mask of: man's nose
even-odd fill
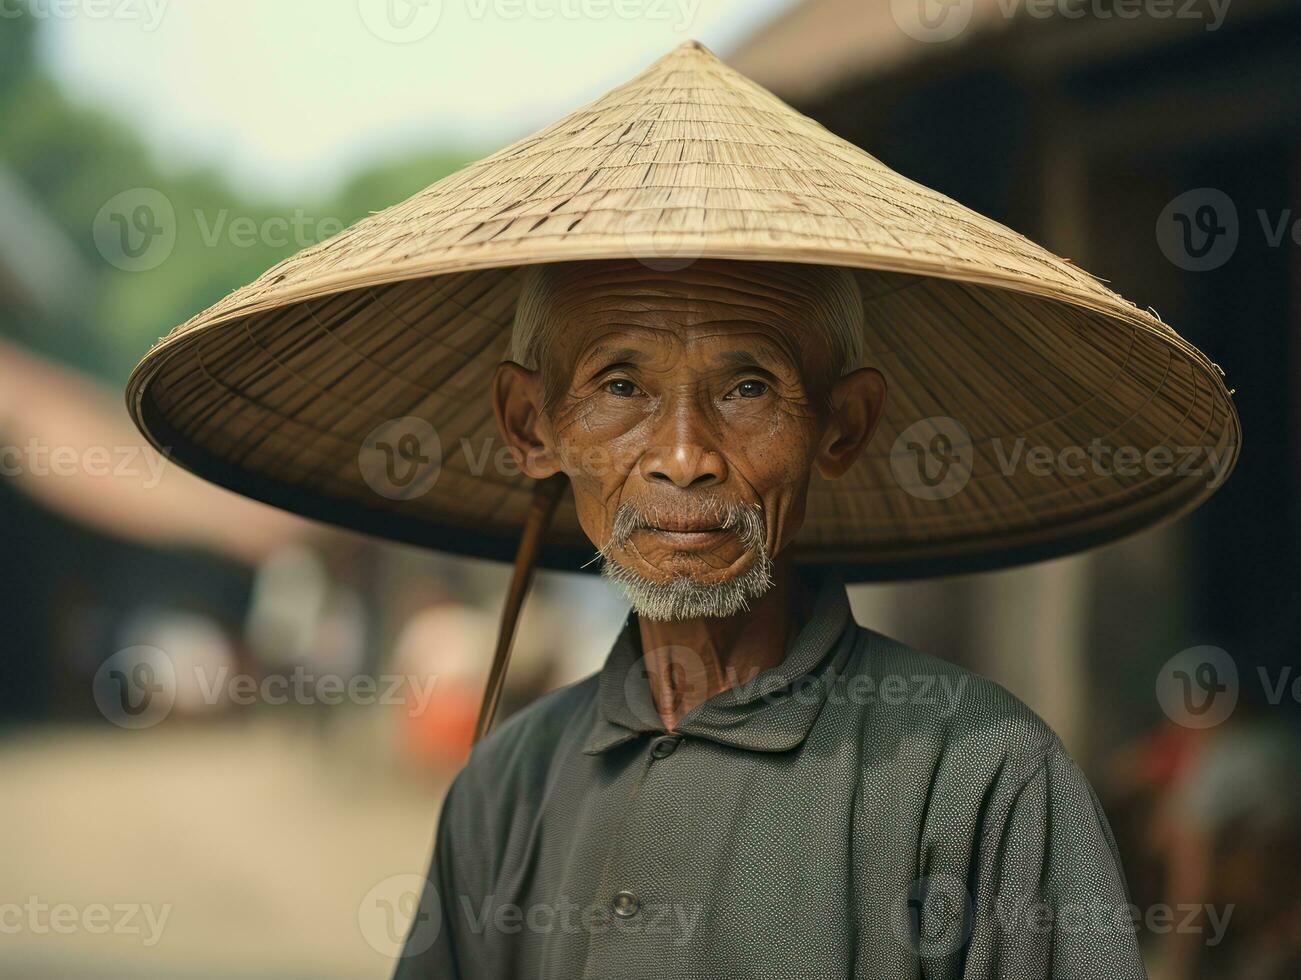
[[[726,464],[715,438],[698,415],[698,411],[684,405],[668,413],[652,436],[651,444],[641,458],[639,468],[642,477],[649,482],[669,482],[681,488],[712,485],[723,482],[727,475]]]

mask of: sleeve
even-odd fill
[[[457,807],[456,803],[457,785],[455,780],[447,792],[440,814],[430,869],[425,879],[418,906],[396,965],[392,980],[461,980],[463,975],[458,965],[454,902],[464,889],[459,888],[453,857]]]
[[[1057,742],[1033,771],[1015,788],[1005,804],[989,814],[979,845],[972,892],[971,934],[962,975],[964,980],[1143,980],[1146,976],[1135,934],[1135,909],[1130,905],[1114,839],[1096,796],[1081,770]]]

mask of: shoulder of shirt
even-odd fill
[[[902,738],[933,742],[959,757],[969,753],[1004,763],[1004,777],[1020,781],[1054,760],[1070,760],[1059,737],[1037,713],[999,683],[946,660],[925,653],[856,623],[859,635],[853,658],[846,667],[845,676],[871,677],[875,688],[874,719],[882,720]],[[904,693],[886,697],[886,683]]]
[[[599,675],[593,674],[579,681],[544,694],[502,722],[476,746],[457,779],[460,784],[485,781],[503,789],[515,780],[532,778],[546,771],[550,760],[554,758],[561,743],[567,740],[581,740],[590,729]]]

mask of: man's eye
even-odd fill
[[[606,383],[605,389],[612,394],[622,397],[631,397],[638,393],[638,387],[628,379],[612,379]]]
[[[761,381],[750,379],[740,382],[733,390],[733,394],[743,398],[751,398],[760,397],[768,391],[768,385]]]

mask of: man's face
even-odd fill
[[[530,454],[540,477],[560,469],[569,476],[581,526],[607,559],[647,582],[661,583],[684,577],[703,587],[735,579],[785,549],[801,526],[812,467],[837,477],[859,455],[885,392],[876,371],[859,371],[841,380],[824,330],[814,321],[819,309],[809,278],[754,264],[704,261],[672,273],[656,272],[637,263],[588,263],[562,268],[553,283],[551,312],[557,326],[538,373],[504,365],[513,378],[498,378],[498,409],[507,438]],[[511,438],[512,417],[523,422],[520,407],[509,405],[512,390],[517,399],[530,392],[535,415],[531,447]],[[848,399],[858,403],[846,420],[836,406]]]

